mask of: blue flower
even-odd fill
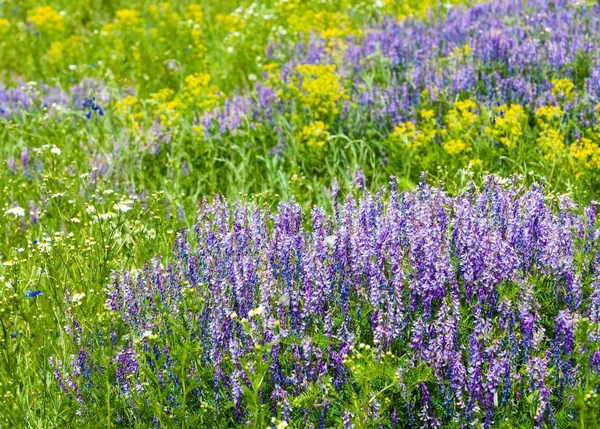
[[[40,296],[44,295],[43,294],[41,291],[33,291],[29,290],[31,291],[27,291],[25,295],[27,299],[28,298],[34,298]]]
[[[91,119],[93,112],[97,112],[99,116],[104,116],[104,113],[102,107],[95,102],[95,97],[93,97],[86,99],[83,105],[84,110],[85,108],[89,109],[85,116],[88,120]]]

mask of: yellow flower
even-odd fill
[[[562,109],[558,106],[542,106],[536,110],[536,115],[540,121],[541,128],[547,128],[550,122],[554,121],[561,118],[563,113]]]
[[[410,150],[414,150],[420,148],[427,142],[428,132],[423,133],[420,129],[419,131],[416,126],[413,122],[408,121],[398,124],[391,134],[391,138],[403,143],[407,145]]]
[[[449,55],[448,59],[464,60],[466,56],[468,56],[471,51],[471,49],[469,44],[465,44],[464,46],[456,46],[453,50]]]
[[[431,120],[435,115],[434,111],[430,109],[425,109],[420,112],[421,114],[422,119],[427,122]]]
[[[466,143],[461,139],[453,139],[443,143],[443,148],[449,155],[454,156],[462,154],[466,152],[470,151],[470,149]]]
[[[185,14],[186,18],[191,20],[195,23],[200,25],[203,21],[204,14],[203,13],[202,6],[198,4],[190,4],[188,7],[187,13]]]
[[[471,100],[466,100],[462,101],[457,101],[452,105],[462,112],[471,111],[476,108],[476,107],[475,103]]]
[[[6,20],[8,19],[0,18],[0,35],[4,35],[4,34],[8,33],[10,26],[10,21]]]
[[[185,110],[185,104],[180,97],[175,97],[175,92],[169,88],[163,88],[151,96],[151,100],[156,104],[156,108],[153,113],[160,118],[161,123],[170,126],[181,116],[181,112]]]
[[[541,131],[537,139],[537,142],[540,146],[540,148],[544,154],[544,157],[549,160],[553,160],[558,158],[564,154],[566,148],[563,142],[563,137],[557,129],[551,128],[546,128]]]
[[[144,114],[141,108],[141,104],[138,99],[134,96],[128,96],[124,98],[115,102],[114,109],[115,114],[121,114],[127,120],[131,121],[135,121],[139,120],[143,118]]]
[[[184,79],[185,85],[182,97],[183,99],[190,107],[197,108],[201,110],[208,110],[216,106],[220,96],[217,88],[209,86],[211,76],[205,73],[198,73],[189,75]]]
[[[323,115],[334,115],[339,112],[338,101],[345,97],[344,89],[340,82],[340,78],[335,72],[335,65],[298,65],[295,70],[302,76],[300,87],[300,98],[304,106],[312,110],[317,118]]]
[[[152,100],[160,103],[165,102],[173,97],[175,93],[172,89],[168,88],[164,88],[160,90],[152,95],[151,98]]]
[[[131,96],[131,95],[117,101],[114,108],[115,113],[119,113],[128,112],[138,104],[138,99],[134,96]]]
[[[62,32],[64,29],[64,17],[57,11],[50,6],[41,6],[27,12],[27,19],[38,31],[49,31]]]
[[[216,14],[215,19],[216,23],[227,31],[231,33],[232,32],[238,31],[242,28],[241,22],[239,16],[230,14]]]
[[[580,140],[572,144],[569,148],[570,155],[587,169],[600,169],[600,146],[596,143],[587,138],[581,138]]]
[[[141,21],[140,13],[138,11],[131,9],[121,9],[116,12],[116,20],[124,27],[129,27],[138,25]]]
[[[59,62],[63,59],[64,49],[65,49],[64,42],[60,41],[55,41],[51,43],[48,54],[48,59],[50,63],[54,63]]]
[[[453,108],[449,110],[449,111],[445,117],[445,122],[451,132],[453,131],[462,133],[466,129],[470,128],[475,123],[479,117],[474,111],[476,107],[475,102],[469,100],[453,102]]]
[[[571,98],[573,92],[574,86],[573,82],[568,79],[553,79],[552,82],[553,86],[552,90],[553,94],[567,98]]]
[[[301,132],[301,139],[307,146],[312,147],[323,147],[327,143],[329,136],[328,127],[321,121],[316,121],[304,127]]]
[[[527,116],[522,106],[517,104],[510,105],[512,106],[503,105],[496,107],[495,123],[492,129],[485,129],[498,139],[505,146],[510,149],[516,145],[516,143],[523,133],[522,128],[526,127]]]
[[[392,137],[403,139],[414,139],[417,134],[417,130],[415,124],[409,121],[407,122],[403,122],[399,124],[395,128],[392,133]]]
[[[289,32],[309,34],[316,31],[323,39],[340,38],[351,33],[351,21],[346,13],[339,12],[317,11],[307,10],[299,6],[295,12],[287,17]]]
[[[476,167],[480,166],[483,162],[483,160],[476,158],[472,158],[474,159],[469,160],[469,166],[473,168]]]

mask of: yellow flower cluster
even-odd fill
[[[452,130],[463,130],[474,124],[478,120],[478,115],[474,111],[476,107],[475,103],[471,100],[453,102],[453,107],[446,116],[445,120],[448,126]]]
[[[33,26],[37,30],[43,32],[61,32],[64,30],[65,22],[65,18],[60,13],[50,6],[41,6],[27,12],[27,19]]]
[[[153,4],[148,7],[150,33],[154,38],[158,38],[161,43],[167,42],[168,38],[173,31],[181,31],[176,28],[180,25],[181,19],[180,14],[173,10],[170,3],[163,2],[157,5]]]
[[[396,140],[402,142],[407,145],[410,150],[418,149],[423,143],[422,139],[420,138],[422,134],[417,128],[413,122],[408,121],[399,123],[393,131],[391,137]]]
[[[6,20],[8,19],[0,18],[0,35],[4,35],[8,33],[10,26],[10,21]]]
[[[444,142],[443,145],[444,150],[451,156],[457,156],[465,153],[471,151],[470,145],[464,142],[463,138],[458,138],[456,139],[452,139]]]
[[[59,63],[65,59],[74,57],[81,48],[82,47],[83,39],[81,36],[72,36],[67,39],[63,41],[53,41],[50,45],[47,55],[48,62],[51,64]]]
[[[567,79],[553,79],[552,82],[553,86],[552,90],[553,94],[554,94],[566,100],[569,100],[573,98],[574,83]]]
[[[484,130],[503,144],[507,149],[511,149],[515,147],[527,124],[527,116],[523,107],[517,103],[509,106],[505,105],[502,105],[495,108],[495,122],[492,127],[488,127]]]
[[[562,117],[563,112],[561,106],[542,106],[536,110],[536,114],[537,122],[540,127],[540,132],[536,141],[544,154],[545,159],[550,160],[554,160],[559,158],[565,154],[566,148],[564,144],[564,137],[561,131],[559,122]]]
[[[418,133],[416,126],[413,122],[407,121],[409,122],[403,122],[397,125],[393,131],[391,136],[397,137],[403,139],[413,140],[417,137]]]
[[[340,77],[336,74],[334,65],[306,65],[298,65],[295,70],[301,75],[301,80],[298,88],[292,88],[300,90],[299,94],[303,105],[309,109],[314,113],[315,118],[319,118],[325,116],[335,115],[339,113],[339,109],[338,102],[346,97],[344,89],[340,81]]]
[[[227,32],[232,33],[241,30],[242,26],[239,16],[231,14],[217,14],[215,17],[215,21],[217,25],[226,30]]]
[[[156,104],[156,108],[154,110],[154,115],[159,117],[161,123],[170,126],[181,116],[181,112],[185,109],[185,105],[180,98],[175,96],[175,91],[169,88],[165,88],[152,95],[151,100]]]
[[[136,26],[140,24],[142,20],[140,14],[137,10],[131,9],[121,9],[116,12],[116,19],[121,26],[129,27]]]
[[[444,119],[447,129],[442,130],[442,136],[446,137],[443,146],[444,150],[449,154],[453,156],[461,155],[471,151],[471,146],[464,140],[470,140],[473,127],[479,118],[478,114],[475,113],[476,105],[472,100],[465,100],[453,103],[453,108],[449,110]]]
[[[192,4],[188,6],[188,9],[185,15],[186,19],[192,20],[195,24],[202,24],[204,16],[203,9],[202,11],[202,6],[197,4]]]
[[[434,118],[435,114],[435,113],[433,110],[429,109],[424,109],[420,111],[420,113],[421,117],[424,122],[429,122]]]
[[[197,74],[188,75],[185,79],[185,86],[183,92],[183,101],[191,107],[201,110],[208,110],[216,106],[220,97],[219,91],[215,88],[209,85],[211,78],[211,76],[205,73],[195,73]]]
[[[462,46],[456,46],[450,54],[448,59],[453,60],[463,61],[470,54],[471,50],[470,44],[466,44]]]
[[[321,121],[316,121],[308,125],[303,128],[300,134],[300,138],[303,143],[310,147],[322,147],[326,144],[328,140],[330,135],[328,131],[328,127]]]
[[[436,123],[432,120],[435,115],[433,110],[425,109],[420,112],[420,114],[422,121],[419,127],[414,123],[410,121],[399,123],[392,132],[391,137],[394,140],[398,142],[403,143],[416,159],[422,158],[419,149],[424,149],[429,143],[433,142],[436,134]]]
[[[294,33],[302,33],[308,35],[314,32],[325,39],[340,38],[351,33],[351,23],[347,14],[322,11],[315,12],[310,10],[301,10],[301,12],[294,13],[289,16],[287,20],[290,31]]]
[[[140,12],[134,9],[121,9],[116,12],[114,21],[105,25],[101,29],[101,33],[107,35],[112,35],[116,32],[124,30],[135,31],[139,36],[143,31],[141,27],[143,22]],[[125,47],[122,45],[121,49]]]
[[[600,169],[600,146],[595,142],[587,138],[582,138],[570,146],[570,154],[576,161],[574,168],[578,177],[583,173],[580,171],[579,165],[583,166],[586,169],[592,169],[596,170]]]
[[[141,110],[142,105],[140,101],[134,96],[128,96],[124,98],[117,101],[114,106],[114,112],[119,115],[122,115],[127,121],[135,123],[137,121],[143,118],[143,114]]]
[[[562,117],[563,112],[560,106],[542,106],[536,110],[536,116],[539,120],[540,125],[542,129],[550,128],[551,124]]]
[[[485,144],[490,136],[494,142],[499,142],[500,146],[486,146],[485,150],[494,150],[498,151],[515,149],[519,142],[535,139],[536,148],[546,160],[553,162],[568,162],[578,178],[584,174],[595,174],[600,168],[600,144],[597,138],[597,130],[581,130],[586,134],[570,145],[566,144],[568,129],[563,122],[563,107],[550,105],[539,107],[531,119],[526,106],[517,104],[496,106],[492,111],[483,110],[481,114],[477,113],[479,107],[473,100],[455,101],[441,123],[435,120],[435,112],[427,106],[417,112],[418,121],[400,122],[390,134],[390,141],[401,143],[400,150],[408,150],[411,159],[436,159],[436,150],[439,146],[438,138],[441,138],[441,148],[448,156],[461,162],[468,161],[471,168],[481,164],[481,160],[472,158],[479,151],[475,145]],[[558,95],[568,97],[574,89],[572,82],[563,79],[554,83]],[[535,119],[535,127],[529,120]],[[600,116],[600,104],[597,109]],[[423,94],[426,100],[428,94]]]
[[[388,0],[380,0],[382,5],[380,9],[382,13],[390,14],[392,13],[396,15],[397,20],[401,21],[407,18],[414,17],[425,17],[432,12],[431,11],[432,3],[426,1],[416,0],[406,0],[402,1]],[[462,0],[450,0],[445,2],[444,3],[444,7],[452,7],[452,5],[460,4]],[[475,0],[474,3],[481,0]]]
[[[201,6],[197,4],[192,4],[188,6],[188,8],[185,17],[194,24],[191,29],[191,34],[194,45],[196,50],[201,57],[204,53],[206,48],[202,40],[203,32],[200,26],[203,22],[204,17],[204,13]]]

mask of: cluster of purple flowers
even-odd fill
[[[316,384],[332,383],[337,392],[361,393],[347,359],[364,342],[380,365],[397,365],[398,379],[391,402],[378,395],[368,401],[372,420],[418,427],[433,427],[454,421],[490,427],[509,412],[527,413],[533,403],[537,411],[529,424],[554,426],[556,407],[566,407],[575,416],[568,389],[597,390],[600,335],[600,260],[596,255],[599,244],[596,205],[581,209],[567,197],[551,198],[541,186],[523,187],[517,179],[505,183],[491,176],[480,190],[473,185],[454,197],[423,182],[414,192],[398,193],[392,181],[391,190],[342,199],[334,188],[334,215],[328,216],[317,206],[308,220],[295,202],[281,204],[277,213],[239,202],[231,206],[221,198],[203,204],[194,230],[197,239],[189,241],[185,230],[178,235],[171,260],[165,268],[157,258],[136,275],[116,272],[105,303],[115,321],[106,340],[102,333],[84,333],[70,312],[68,328],[76,350],[71,367],[55,371],[61,387],[83,404],[95,397],[90,390],[105,387],[93,374],[115,374],[111,381],[132,409],[143,409],[143,395],[157,388],[175,410],[185,402],[187,413],[201,412],[200,403],[211,403],[216,411],[226,401],[233,401],[237,422],[253,418],[243,390],[250,389],[259,362],[267,364],[259,399],[278,417],[303,416],[302,406],[291,400]],[[347,428],[358,410],[333,409],[339,406],[323,393],[314,428],[341,415]],[[409,380],[412,369],[429,367],[433,378],[411,386]],[[576,333],[583,323],[591,327],[583,342]],[[388,352],[404,357],[399,361],[382,363]],[[112,350],[108,365],[94,358]],[[195,352],[181,353],[182,344]]]
[[[62,111],[85,108],[89,107],[100,114],[100,105],[105,106],[110,102],[110,94],[103,81],[88,78],[66,89],[58,84],[51,86],[45,83],[27,82],[19,78],[15,86],[10,86],[0,83],[0,117],[7,119],[20,116],[24,112],[30,112],[45,109],[48,113],[58,114]],[[88,106],[91,94],[95,94],[94,102]],[[94,110],[94,106],[99,107]]]
[[[267,50],[268,57],[279,61],[282,54],[290,59],[282,65],[277,81],[289,84],[296,75],[295,66],[303,64],[334,64],[350,97],[339,101],[341,113],[338,124],[349,136],[366,127],[388,131],[401,122],[418,120],[420,108],[433,108],[441,116],[445,107],[457,99],[468,98],[492,109],[497,105],[522,104],[532,111],[541,106],[562,104],[566,118],[573,121],[582,129],[597,124],[595,109],[600,100],[600,38],[596,30],[600,25],[600,6],[565,0],[552,1],[544,0],[484,2],[467,8],[458,7],[439,18],[427,20],[382,18],[361,37],[350,36],[339,46],[313,35],[309,42],[290,46],[287,42],[273,42]],[[269,123],[277,127],[277,115],[298,113],[298,106],[291,99],[276,96],[278,87],[258,82],[252,93],[233,97],[205,116],[203,123],[212,136]],[[552,81],[556,79],[569,79],[576,85],[573,97],[566,100]]]

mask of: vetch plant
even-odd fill
[[[70,340],[66,356],[55,357],[57,381],[81,416],[104,416],[105,424],[144,422],[157,426],[248,425],[258,428],[282,422],[315,426],[452,427],[459,422],[490,428],[507,421],[516,426],[552,427],[565,425],[568,420],[595,421],[599,417],[595,402],[599,379],[597,367],[599,345],[597,231],[595,205],[582,210],[567,197],[549,198],[539,184],[525,189],[518,179],[503,182],[491,175],[481,190],[472,185],[454,197],[423,182],[412,192],[385,191],[337,200],[332,218],[315,206],[308,221],[294,202],[281,204],[276,214],[240,201],[231,206],[221,197],[201,206],[192,241],[184,229],[178,235],[171,259],[165,266],[155,258],[140,273],[115,272],[107,289],[106,314],[84,328],[77,322],[78,300],[67,294],[67,331]],[[593,393],[574,396],[572,391]]]

